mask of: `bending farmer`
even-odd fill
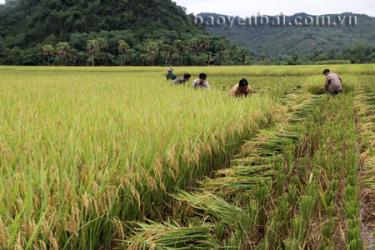
[[[196,79],[193,83],[193,88],[198,89],[209,89],[210,87],[209,83],[206,81],[207,77],[207,74],[203,73],[199,74],[199,79]]]
[[[174,84],[177,85],[185,84],[188,80],[189,81],[191,77],[191,74],[187,73],[186,73],[181,77],[179,77],[171,82]]]
[[[168,68],[167,74],[166,77],[167,80],[175,80],[177,78],[175,74],[174,73],[173,69],[172,68]]]
[[[249,85],[247,80],[245,79],[241,79],[239,83],[232,87],[232,88],[230,91],[230,96],[237,97],[247,97],[247,95],[252,94],[253,90],[252,89]]]
[[[343,91],[342,81],[341,77],[337,74],[332,72],[331,73],[329,69],[325,69],[323,73],[326,78],[325,85],[325,91],[332,95],[336,95],[342,93]]]

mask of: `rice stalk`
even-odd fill
[[[131,237],[123,243],[124,249],[135,250],[146,250],[150,249],[161,250],[169,250],[174,249],[179,250],[198,249],[202,250],[207,249],[214,249],[218,247],[216,240],[211,236],[212,225],[192,226],[194,225],[183,227],[175,223],[173,224],[166,222],[162,224],[152,222],[148,223],[137,223],[136,228]]]
[[[215,195],[207,192],[203,193],[189,193],[181,191],[173,197],[179,201],[179,202],[184,203],[191,207],[195,209],[198,215],[202,215],[206,214],[213,217],[214,219],[222,222],[228,226],[233,229],[242,228],[247,226],[249,215],[244,210],[237,206],[229,204],[229,203]]]

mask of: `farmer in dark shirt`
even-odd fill
[[[175,74],[174,73],[172,68],[169,68],[167,72],[166,78],[168,79],[166,80],[175,80],[177,78]]]
[[[186,73],[181,77],[179,77],[171,82],[175,85],[179,85],[184,84],[188,81],[190,80],[191,76],[191,75],[192,74]]]

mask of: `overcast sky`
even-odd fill
[[[197,14],[201,12],[213,12],[223,14],[247,16],[254,15],[259,13],[265,15],[267,14],[272,15],[276,15],[281,13],[286,14],[294,14],[300,12],[305,12],[311,14],[327,14],[347,12],[364,13],[375,17],[375,0],[173,0],[178,3],[178,4],[187,8],[188,13],[192,13]],[[0,3],[4,3],[6,0],[0,0]]]
[[[265,15],[277,15],[281,13],[288,15],[300,12],[305,12],[309,14],[327,14],[347,12],[364,13],[375,17],[375,0],[173,0],[178,3],[178,4],[187,8],[187,12],[197,14],[201,12],[213,12],[223,14],[246,16],[255,15],[259,13]]]

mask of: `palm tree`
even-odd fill
[[[69,58],[71,54],[71,48],[69,43],[65,42],[59,42],[56,46],[57,55],[62,62],[63,60],[63,64],[66,65]]]
[[[95,66],[95,60],[96,56],[100,51],[100,45],[98,40],[97,39],[87,40],[87,48],[88,54],[92,57],[88,60],[90,60],[93,66]]]
[[[108,42],[106,38],[101,37],[97,39],[97,40],[99,44],[99,52],[102,57],[102,59],[104,55],[105,64],[108,65],[108,63],[110,56],[111,55],[107,54],[107,49],[108,51],[109,46]]]
[[[108,42],[106,38],[101,37],[97,39],[99,46],[100,51],[98,52],[103,52],[101,51],[105,52],[108,48]]]
[[[246,49],[240,49],[241,59],[242,66],[243,65],[245,65],[249,54],[249,51]]]
[[[176,50],[178,54],[178,64],[182,65],[182,61],[181,59],[185,53],[186,47],[183,41],[179,40],[176,40],[173,45]]]
[[[199,40],[196,38],[192,38],[188,43],[190,50],[194,53],[198,53],[200,51],[199,44]]]
[[[227,45],[225,41],[226,40],[219,40],[216,45],[216,50],[219,55],[219,62],[221,66],[223,61],[223,56],[226,49],[226,45]]]
[[[208,49],[210,44],[210,40],[207,38],[202,38],[200,41],[200,47],[201,51],[204,51]]]
[[[165,60],[165,66],[171,65],[172,64],[172,60],[174,55],[176,51],[174,47],[168,44],[164,44],[161,49],[163,53]]]
[[[130,48],[129,44],[127,42],[123,40],[119,40],[117,44],[118,44],[118,49],[121,56],[121,62],[122,66],[124,66],[126,62],[126,54]]]
[[[145,47],[147,55],[147,58],[149,62],[150,66],[153,66],[155,62],[155,60],[159,53],[159,44],[158,42],[153,40],[150,40],[146,42]]]
[[[47,59],[47,63],[48,67],[50,65],[51,57],[55,54],[55,50],[54,47],[50,44],[46,44],[44,45],[43,45],[42,49],[42,53]]]

